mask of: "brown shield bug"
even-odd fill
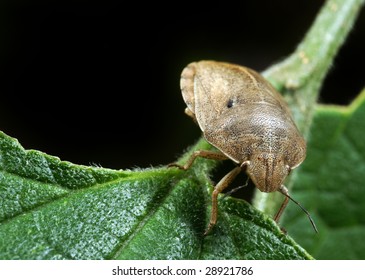
[[[169,164],[185,170],[189,168],[197,157],[220,160],[230,159],[238,165],[218,182],[212,194],[212,211],[209,225],[205,233],[207,235],[217,222],[218,202],[218,194],[224,190],[242,170],[246,172],[257,188],[263,192],[269,192],[280,191],[285,197],[284,201],[274,218],[277,223],[290,199],[300,206],[309,218],[316,232],[316,227],[308,212],[297,202],[290,197],[287,188],[282,184],[291,171],[302,163],[306,155],[306,143],[296,127],[288,107],[281,95],[258,73],[251,69],[245,67],[227,63],[212,61],[191,62],[182,72],[180,83],[183,98],[187,106],[185,111],[199,126],[203,133],[205,139],[221,152],[205,151],[195,151],[184,166],[176,164]]]

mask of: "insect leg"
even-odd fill
[[[221,193],[234,179],[242,170],[240,166],[238,166],[224,176],[215,187],[213,192],[212,195],[212,209],[210,221],[207,229],[203,235],[207,235],[211,230],[213,228],[217,221],[218,205],[218,200],[217,200],[219,193]]]
[[[274,218],[274,219],[277,224],[279,220],[289,201],[289,196],[288,189],[283,185],[277,190],[280,192],[285,195],[285,199],[282,204],[280,208]]]
[[[177,167],[181,169],[186,170],[190,168],[194,161],[197,157],[201,157],[209,159],[218,160],[225,160],[229,158],[222,153],[220,152],[207,151],[203,150],[197,150],[199,151],[194,151],[193,153],[185,164],[186,165],[181,165],[174,163],[169,164],[168,167]]]
[[[192,118],[196,124],[198,124],[196,118],[195,114],[188,108],[186,108],[184,112],[185,112],[185,114]]]

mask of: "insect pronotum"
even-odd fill
[[[185,170],[189,168],[197,157],[219,160],[231,159],[238,165],[221,179],[215,187],[212,196],[212,209],[210,221],[205,234],[208,234],[217,222],[218,204],[218,196],[233,180],[241,171],[245,171],[258,189],[263,192],[270,192],[279,191],[286,197],[274,218],[277,223],[291,198],[307,215],[313,227],[317,231],[316,227],[308,212],[297,202],[292,199],[283,183],[285,179],[291,171],[302,163],[306,155],[306,145],[305,141],[297,129],[287,105],[281,95],[259,74],[253,70],[245,67],[227,63],[212,61],[192,62],[182,70],[180,84],[183,98],[187,106],[184,112],[197,123],[202,131],[205,139],[219,150],[218,152],[198,150],[194,152],[185,165],[169,164]]]

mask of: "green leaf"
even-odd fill
[[[172,168],[120,171],[75,165],[37,151],[23,149],[15,139],[0,132],[0,259],[307,259],[312,258],[289,237],[283,234],[271,219],[242,200],[226,198],[220,202],[220,221],[210,236],[203,236],[209,216],[210,194],[212,187],[205,173],[212,165],[206,159],[187,172]],[[208,146],[206,142],[200,141],[198,147]]]
[[[269,215],[264,214],[244,201],[228,197],[219,201],[219,220],[211,235],[204,237],[203,233],[208,223],[212,188],[208,175],[217,164],[207,160],[198,159],[188,171],[160,168],[142,170],[122,171],[75,165],[37,151],[25,151],[15,140],[0,132],[0,259],[312,259],[310,255],[288,236],[282,233],[270,217],[282,200],[282,196],[268,195],[256,192],[255,205]],[[317,221],[321,233],[315,237],[304,214],[290,204],[283,225],[317,258],[361,258],[365,250],[361,244],[363,232],[361,173],[364,174],[362,132],[358,132],[364,115],[363,96],[348,109],[322,107],[314,111],[316,101],[322,82],[337,52],[347,35],[365,0],[334,0],[326,2],[307,35],[294,53],[281,63],[270,68],[264,75],[285,95],[300,129],[307,135],[314,115],[315,117],[309,139],[308,157],[302,168],[292,174],[288,185],[291,189],[295,183],[294,197],[309,209]],[[193,150],[213,148],[201,140],[179,160],[183,163]]]
[[[365,245],[364,241],[365,231],[365,183],[365,91],[363,91],[349,107],[329,106],[318,106],[316,110],[308,143],[307,158],[298,172],[294,197],[306,206],[315,219],[319,229],[319,233],[314,239],[310,227],[304,225],[308,223],[305,216],[300,211],[292,209],[295,205],[290,205],[283,223],[293,237],[318,259],[365,259]]]

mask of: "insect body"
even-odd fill
[[[212,195],[212,210],[211,219],[206,234],[210,231],[217,221],[217,195],[226,188],[239,172],[245,170],[257,188],[264,192],[281,191],[286,197],[275,218],[278,221],[290,198],[287,188],[282,184],[290,171],[302,163],[306,155],[306,145],[293,120],[287,105],[279,93],[258,73],[248,68],[226,63],[211,61],[202,61],[189,64],[182,72],[180,85],[184,101],[187,105],[185,112],[197,122],[206,140],[222,153],[207,151],[196,151],[184,166],[174,165],[187,170],[197,156],[221,160],[229,158],[239,165],[225,176],[216,186]]]

